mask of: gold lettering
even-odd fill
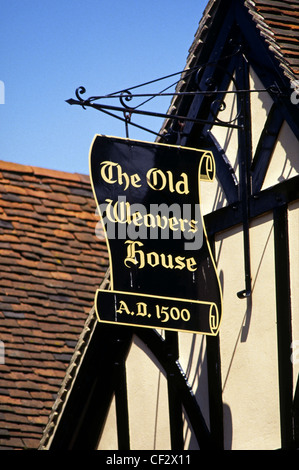
[[[137,305],[137,311],[136,315],[143,316],[147,316],[147,304],[143,302],[139,302],[135,305]]]
[[[166,216],[162,216],[162,219],[160,215],[157,215],[157,226],[162,229],[164,229],[168,226],[167,225],[168,220]],[[163,221],[163,225],[162,223]]]
[[[188,220],[186,219],[179,219],[181,231],[184,232],[185,232],[185,223],[188,224]]]
[[[188,181],[188,177],[186,173],[183,173],[180,175],[182,179],[175,184],[172,172],[168,170],[165,175],[163,171],[157,168],[153,168],[148,171],[146,176],[149,187],[154,190],[159,191],[165,189],[167,185],[170,192],[176,192],[180,194],[189,194]]]
[[[149,213],[144,216],[144,224],[146,227],[150,227],[155,228],[156,226],[155,217],[154,215]]]
[[[186,266],[189,271],[196,271],[197,267],[193,268],[195,265],[196,267],[196,262],[193,257],[191,258],[186,259]]]
[[[175,259],[175,261],[177,264],[175,268],[175,269],[179,269],[181,270],[185,268],[186,267],[185,262],[184,263],[185,258],[180,256],[177,256]]]
[[[189,193],[188,182],[188,178],[187,174],[183,173],[180,176],[182,177],[182,181],[180,181],[176,184],[175,188],[177,193],[182,194],[187,194]],[[181,187],[182,185],[182,189],[180,189]]]
[[[130,205],[127,201],[126,203],[123,201],[117,201],[114,206],[113,211],[115,222],[120,223],[126,223],[127,219],[128,219],[128,211],[130,211]]]
[[[179,223],[176,217],[173,217],[169,219],[169,225],[171,230],[176,231],[178,230],[178,226],[177,228],[175,228]]]
[[[120,185],[126,184],[125,185],[125,190],[128,188],[129,184],[129,178],[127,174],[122,172],[121,166],[118,164],[114,162],[109,161],[105,161],[101,163],[101,175],[104,181],[110,184],[115,184],[116,182]],[[116,168],[117,172],[117,178],[113,180],[113,168]]]
[[[169,188],[170,192],[175,192],[174,186],[173,183],[173,175],[171,171],[167,171],[166,173],[168,174],[168,180]]]
[[[147,254],[147,262],[150,266],[155,267],[159,265],[160,264],[159,255],[155,252],[151,252]]]
[[[172,255],[167,255],[168,263],[167,265],[166,260],[166,255],[162,253],[161,256],[161,262],[162,266],[166,268],[167,269],[173,269],[174,267],[173,263],[173,259]]]
[[[198,223],[198,221],[192,219],[189,223],[190,228],[188,232],[190,232],[194,233],[198,231],[198,227],[196,226]]]
[[[167,181],[163,171],[156,168],[153,168],[148,171],[146,176],[148,184],[152,189],[157,190],[162,190],[165,188]],[[158,180],[158,176],[160,177]]]
[[[112,206],[113,202],[111,199],[106,199],[105,202],[107,202],[106,214],[109,221],[116,223],[124,223],[128,222],[129,223],[131,215],[130,214],[130,202],[118,201]]]
[[[106,215],[109,221],[114,222],[116,221],[114,220],[112,215],[111,208],[113,201],[110,199],[106,199],[105,202],[107,202]]]
[[[160,265],[167,269],[179,269],[181,270],[185,268],[192,272],[197,270],[197,266],[196,262],[194,258],[187,258],[178,256],[173,259],[173,255],[169,254],[167,255],[163,253],[159,254],[155,252],[145,253],[140,248],[144,246],[143,242],[127,240],[125,243],[127,246],[127,255],[124,261],[125,266],[129,268],[133,265],[137,266],[139,269],[143,269],[146,264],[154,268]]]
[[[135,226],[140,227],[143,225],[150,228],[154,228],[158,227],[163,230],[167,228],[168,224],[170,229],[174,232],[180,230],[184,233],[188,228],[188,232],[194,233],[198,231],[198,226],[197,228],[198,221],[194,220],[190,220],[172,217],[169,219],[164,215],[147,213],[143,215],[138,211],[132,213],[132,209],[130,203],[123,200],[117,201],[113,204],[113,200],[108,198],[104,201],[108,204],[105,209],[107,218],[110,222],[124,224],[129,224],[133,223]]]
[[[128,245],[127,248],[127,256],[124,261],[125,266],[129,268],[130,267],[129,263],[133,264],[134,265],[139,265],[138,268],[141,269],[145,266],[145,258],[144,253],[140,250],[136,250],[135,246],[143,246],[143,243],[141,242],[128,240],[124,243]]]
[[[137,211],[136,213],[132,214],[132,221],[136,226],[140,226],[142,225],[142,215]],[[138,222],[140,222],[141,220],[141,223]]]
[[[112,167],[117,165],[117,164],[112,162],[106,161],[105,161],[101,163],[102,168],[101,169],[101,176],[105,182],[110,183],[108,184],[113,184],[117,182],[117,180],[113,180],[112,178],[113,176]]]
[[[137,173],[131,176],[131,180],[132,186],[137,187],[135,188],[140,187],[141,187],[141,184],[138,185],[137,183],[141,181],[141,179]]]
[[[156,304],[155,308],[156,312],[156,317],[163,322],[169,322],[167,321],[172,320],[176,321],[181,319],[186,322],[190,320],[191,316],[191,315],[188,309],[184,308],[181,311],[178,307],[161,306],[157,304]]]
[[[124,301],[121,300],[120,303],[119,309],[115,311],[117,312],[115,313],[119,313],[122,314],[124,312],[128,314],[130,314],[131,313],[127,305]]]
[[[118,164],[114,162],[109,161],[105,161],[101,163],[101,170],[100,174],[104,181],[109,184],[113,184],[118,183],[120,186],[125,185],[124,190],[127,190],[130,184],[135,187],[139,187],[142,185],[138,184],[141,179],[137,173],[130,176],[125,172],[123,172],[122,167]],[[114,173],[113,169],[117,170],[116,171],[116,176]]]

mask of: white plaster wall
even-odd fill
[[[217,237],[217,248],[219,259],[218,269],[223,272],[223,302],[224,308],[220,334],[221,365],[225,424],[225,449],[241,450],[246,449],[260,450],[280,448],[279,406],[277,360],[275,284],[274,276],[273,229],[272,217],[268,215],[254,222],[250,230],[252,275],[252,285],[253,291],[251,299],[239,299],[236,293],[244,287],[243,252],[243,236],[241,227],[227,231]]]
[[[251,123],[252,131],[252,152],[254,156],[259,140],[260,134],[263,128],[267,118],[269,112],[274,102],[268,92],[263,91],[264,87],[262,83],[252,68],[250,68],[250,78],[249,82],[250,90],[255,90],[250,94],[251,109],[253,110]]]
[[[127,382],[128,404],[130,439],[130,450],[171,450],[170,440],[167,383],[164,372],[144,343],[138,338],[134,336],[132,344],[126,362]],[[99,450],[118,450],[115,402],[113,398],[106,421],[103,432],[98,445]]]
[[[284,122],[281,129],[272,157],[269,168],[266,175],[262,189],[265,189],[285,180],[297,175],[299,171],[299,143],[288,124]]]
[[[199,405],[208,427],[209,427],[209,408],[207,372],[206,349],[206,337],[203,335],[187,333],[179,333],[179,346],[180,356],[179,360],[183,370],[186,375],[186,379],[194,394]],[[190,449],[195,450],[199,448],[196,441],[192,435],[192,429],[187,414],[183,412],[184,439],[185,445],[185,449]]]
[[[139,338],[135,337],[126,362],[129,412],[130,436],[131,450],[144,450],[151,449],[155,450],[171,448],[170,443],[168,401],[167,383],[164,371],[148,349]]]
[[[105,425],[104,429],[100,437],[97,450],[118,450],[117,431],[116,421],[116,417],[115,398],[113,397],[108,414]]]

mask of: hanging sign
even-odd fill
[[[219,329],[222,313],[222,297],[220,283],[206,233],[200,209],[200,181],[212,182],[215,176],[215,163],[211,151],[97,135],[95,135],[90,152],[90,176],[94,195],[104,228],[109,255],[111,274],[111,290],[96,290],[95,305],[97,317],[100,322],[198,333],[216,335]]]

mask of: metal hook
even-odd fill
[[[129,138],[129,133],[128,124],[130,123],[131,119],[131,117],[132,113],[124,111],[126,112],[122,113],[124,114],[125,121],[126,137],[127,138]]]

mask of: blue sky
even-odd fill
[[[86,87],[86,97],[107,94],[177,72],[184,68],[187,56],[204,9],[208,0],[30,0],[0,0],[0,79],[5,85],[4,104],[0,104],[0,160],[71,172],[88,173],[88,156],[90,146],[95,133],[125,137],[125,126],[121,121],[89,108],[85,110],[78,106],[71,106],[64,101],[75,96],[75,89],[80,86]],[[160,100],[156,99],[141,109],[166,113],[170,101],[169,97]],[[134,118],[134,122],[159,132],[161,120],[139,116]],[[156,136],[130,127],[130,138],[153,141]],[[158,92],[175,81],[175,76],[171,81],[160,82],[135,92]],[[119,103],[112,99],[114,105]]]

